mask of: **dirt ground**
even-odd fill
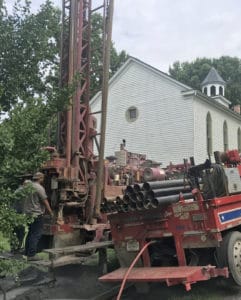
[[[7,293],[7,300],[13,299],[20,300],[31,300],[54,299],[76,299],[83,300],[92,299],[90,300],[98,299],[102,300],[107,299],[103,296],[95,297],[102,294],[107,290],[116,285],[106,284],[102,284],[98,282],[98,267],[91,265],[75,265],[73,266],[67,266],[56,269],[56,277],[57,281],[53,287],[48,285],[36,286],[30,285],[13,290]],[[149,292],[145,294],[137,293],[134,285],[125,291],[121,299],[124,300],[192,300],[214,300],[218,299],[231,300],[236,300],[241,299],[241,289],[234,289],[232,288],[221,280],[216,279],[205,282],[201,282],[193,285],[191,292],[186,292],[183,286],[168,287],[164,284],[153,283],[149,285]],[[47,273],[42,273],[41,277],[45,276],[48,277]],[[108,299],[116,299],[113,296]],[[4,298],[0,295],[1,300]]]

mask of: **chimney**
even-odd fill
[[[239,114],[241,113],[241,108],[240,104],[235,105],[233,107],[233,111]]]

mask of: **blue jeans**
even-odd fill
[[[25,255],[29,257],[36,255],[37,251],[38,243],[42,235],[43,229],[43,216],[39,216],[34,219],[33,223],[29,224],[29,229],[28,234],[26,238],[25,245]]]

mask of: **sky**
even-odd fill
[[[113,40],[118,51],[124,50],[130,55],[142,60],[147,63],[167,73],[169,67],[176,61],[191,61],[198,57],[202,57],[217,58],[223,55],[236,56],[241,57],[241,36],[240,32],[241,24],[241,0],[115,0],[113,27]],[[32,0],[32,8],[35,12],[45,0]],[[7,5],[11,10],[14,0],[6,0]],[[61,8],[61,0],[52,0],[57,5]],[[93,8],[100,3],[100,0],[93,0]]]

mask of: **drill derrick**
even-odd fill
[[[88,177],[87,166],[92,157],[92,152],[89,134],[89,93],[90,71],[90,36],[91,26],[90,22],[91,8],[91,1],[85,0],[83,1],[77,0],[63,1],[62,28],[61,63],[61,70],[60,83],[61,87],[68,86],[73,87],[74,91],[70,99],[69,105],[66,111],[59,113],[58,124],[58,149],[60,156],[65,158],[65,163],[67,177],[71,180],[78,180],[81,187],[85,194]]]
[[[47,219],[45,222],[45,230],[44,235],[47,236],[48,244],[45,248],[49,248],[49,240],[53,240],[51,247],[59,247],[65,245],[74,245],[85,242],[87,240],[97,240],[101,239],[102,233],[109,228],[108,223],[99,223],[91,227],[93,212],[96,207],[96,162],[93,152],[93,140],[96,139],[96,120],[90,110],[89,104],[90,96],[91,50],[91,17],[94,12],[103,8],[103,45],[97,45],[101,48],[106,49],[105,44],[110,31],[105,33],[106,25],[108,22],[107,14],[110,4],[113,0],[103,0],[103,5],[91,10],[91,0],[63,0],[62,17],[61,51],[60,58],[60,87],[69,90],[70,96],[66,109],[58,114],[58,134],[57,151],[51,146],[47,150],[52,151],[52,158],[44,164],[42,170],[45,174],[45,186],[51,206],[55,213],[57,224],[49,224]],[[111,54],[108,50],[103,56],[104,60]],[[103,69],[110,69],[103,66]]]

